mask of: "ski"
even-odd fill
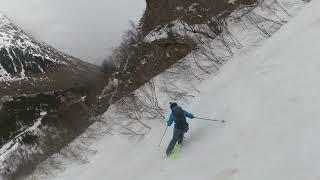
[[[180,153],[181,147],[180,145],[176,145],[174,148],[173,152],[171,156],[172,161],[173,160],[175,160],[179,157]]]

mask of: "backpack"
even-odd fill
[[[178,129],[185,129],[188,125],[184,112],[182,109],[183,108],[178,108],[174,110],[173,109],[173,113],[172,111],[174,118],[175,116],[176,121],[175,122],[175,127]]]

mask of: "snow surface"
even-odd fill
[[[77,180],[98,179],[123,180],[161,180],[165,179],[204,180],[302,180],[320,180],[319,159],[320,144],[318,139],[320,124],[317,118],[320,117],[320,113],[318,109],[320,105],[320,84],[320,62],[318,58],[320,54],[319,48],[320,44],[320,20],[320,1],[312,1],[301,13],[287,24],[254,53],[237,56],[224,66],[219,74],[204,82],[198,88],[201,94],[197,97],[185,108],[198,116],[227,120],[226,125],[197,120],[190,120],[191,128],[183,145],[181,155],[177,160],[164,159],[164,151],[171,137],[171,131],[167,134],[161,147],[157,147],[164,128],[164,124],[154,122],[152,132],[141,141],[137,142],[118,136],[107,136],[92,146],[99,151],[91,158],[89,163],[83,164],[68,168],[64,173],[56,175],[55,179]]]

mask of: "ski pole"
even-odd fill
[[[212,121],[225,123],[225,120],[218,120],[205,118],[195,117],[196,119],[208,121]]]
[[[158,146],[160,147],[161,144],[165,135],[168,128],[168,126],[167,126],[164,132],[160,142]]]

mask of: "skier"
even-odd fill
[[[173,137],[166,151],[167,156],[170,156],[177,142],[180,146],[183,141],[184,135],[189,129],[189,125],[186,120],[186,117],[193,119],[194,117],[194,115],[182,109],[178,104],[174,102],[170,102],[170,107],[172,111],[172,113],[171,113],[168,121],[167,122],[168,127],[170,127],[174,121],[175,124],[173,133]]]

